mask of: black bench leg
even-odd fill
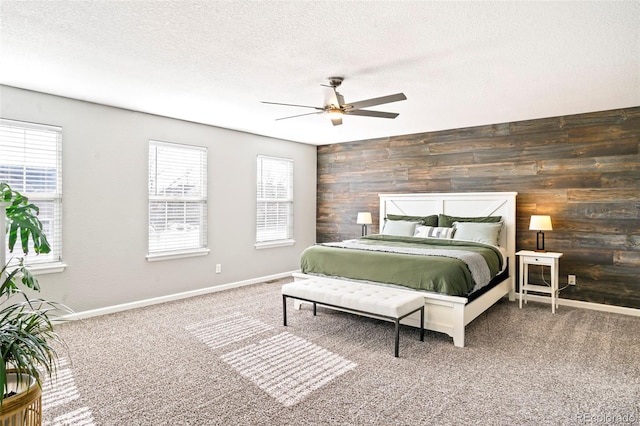
[[[400,321],[399,319],[395,319],[395,357],[399,357],[399,331]]]
[[[313,303],[313,315],[316,316],[317,310],[317,305],[314,301]]]
[[[286,326],[287,326],[287,315],[286,304],[286,300],[287,296],[285,295],[283,295],[283,325]]]
[[[424,341],[424,306],[420,309],[421,312],[420,317],[420,341]]]

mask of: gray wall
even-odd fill
[[[0,117],[63,127],[63,262],[69,266],[63,273],[40,275],[43,297],[64,303],[79,312],[273,275],[298,269],[298,259],[302,250],[315,242],[316,186],[316,147],[126,110],[4,86],[0,86]],[[147,221],[148,139],[204,146],[208,148],[208,235],[210,252],[208,256],[152,262],[147,262]],[[255,250],[256,157],[260,154],[294,158],[294,237],[297,243],[293,246]],[[216,263],[222,264],[222,274],[215,274]]]

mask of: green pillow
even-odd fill
[[[454,222],[463,222],[486,223],[495,223],[503,221],[501,216],[472,217],[457,217],[440,214],[438,216],[438,227],[452,227]]]
[[[409,216],[405,215],[387,214],[387,220],[394,221],[402,221],[417,222],[422,225],[429,226],[438,226],[438,215],[422,216]]]

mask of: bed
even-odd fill
[[[320,276],[347,282],[359,281],[391,286],[422,294],[425,300],[425,328],[450,335],[456,347],[464,347],[465,326],[503,297],[515,300],[514,278],[515,274],[515,209],[517,192],[484,192],[471,193],[380,194],[380,234],[347,241],[314,246],[306,249],[301,258],[301,272],[293,274],[296,280]],[[404,319],[402,323],[419,327],[419,317],[414,315]]]

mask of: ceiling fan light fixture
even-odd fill
[[[327,110],[327,113],[331,119],[335,119],[340,118],[344,115],[344,111],[338,108],[331,108]]]

